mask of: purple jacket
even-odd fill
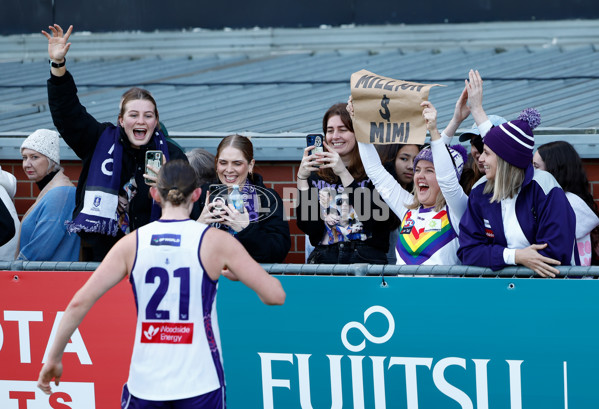
[[[516,202],[516,216],[524,234],[530,244],[549,244],[546,248],[538,252],[545,256],[559,260],[562,265],[575,265],[579,264],[575,241],[575,215],[563,191],[553,176],[545,171],[534,170],[533,166],[529,165],[525,172],[525,178]],[[459,237],[460,245],[458,256],[464,265],[487,267],[497,270],[507,267],[503,258],[503,251],[507,246],[502,217],[501,203],[489,203],[492,194],[483,194],[486,181],[473,188],[469,197],[467,210],[461,220]]]

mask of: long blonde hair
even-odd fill
[[[490,203],[496,202],[500,202],[504,199],[513,198],[519,191],[523,183],[525,175],[525,170],[512,165],[505,161],[501,157],[497,156],[497,167],[495,176],[493,181],[487,181],[483,191],[484,194],[492,193],[493,195],[490,200]]]

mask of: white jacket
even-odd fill
[[[580,197],[575,194],[570,192],[566,192],[566,196],[576,216],[576,229],[575,233],[581,264],[583,266],[589,266],[591,263],[592,253],[593,249],[591,244],[590,233],[593,229],[599,225],[599,218],[593,211]]]
[[[12,216],[16,232],[19,232],[20,225],[13,199],[16,193],[17,183],[15,176],[1,169],[0,166],[0,198]],[[14,261],[15,257],[15,254],[18,242],[18,234],[14,234],[16,235],[6,244],[0,247],[0,261]]]

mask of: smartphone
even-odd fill
[[[209,189],[210,201],[215,204],[215,208],[218,210],[225,206],[226,206],[226,200],[228,192],[227,186],[223,184],[210,184]]]
[[[317,153],[319,152],[323,152],[323,144],[324,136],[321,134],[308,134],[306,138],[307,142],[307,146],[315,146],[315,147],[311,152]]]
[[[145,169],[145,173],[152,176],[157,176],[157,174],[147,168],[148,164],[159,170],[161,168],[163,160],[163,155],[162,151],[158,150],[147,150],[145,156],[145,163],[146,167]],[[152,180],[145,179],[147,183],[152,183]]]
[[[323,144],[324,136],[321,134],[308,134],[306,138],[307,146],[307,147],[312,146],[316,147],[311,151],[310,150],[310,154],[315,153],[322,153],[323,151]]]

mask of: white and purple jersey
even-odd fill
[[[217,281],[212,280],[206,273],[198,254],[207,226],[192,220],[159,220],[138,229],[136,258],[130,277],[137,308],[137,322],[134,346],[127,385],[133,396],[148,400],[171,400],[188,398],[204,394],[224,386],[224,376],[216,311]]]

